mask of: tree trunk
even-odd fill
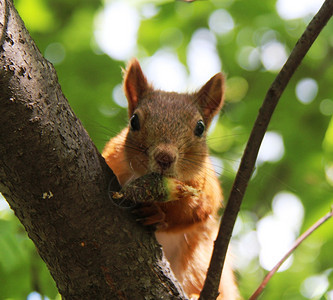
[[[153,235],[136,223],[129,213],[114,206],[108,196],[108,188],[115,191],[119,190],[119,185],[115,177],[94,145],[80,122],[71,109],[62,92],[53,66],[43,58],[26,30],[22,21],[14,8],[11,0],[0,0],[0,190],[23,225],[49,269],[63,299],[184,299],[184,295],[172,274]]]

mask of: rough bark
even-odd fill
[[[61,90],[53,66],[43,58],[26,30],[22,21],[14,8],[11,0],[0,0],[0,176],[0,190],[23,225],[49,269],[63,298],[70,299],[183,299],[184,295],[178,285],[173,283],[172,275],[152,234],[137,224],[127,212],[113,205],[108,196],[108,186],[115,191],[119,190],[119,184],[94,145],[80,122],[71,109]]]

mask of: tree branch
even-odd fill
[[[326,0],[321,8],[309,24],[292,51],[287,61],[272,84],[267,93],[256,120],[246,147],[229,198],[220,226],[220,229],[216,240],[213,254],[204,287],[200,296],[201,300],[215,299],[218,295],[218,287],[227,250],[236,218],[240,208],[243,197],[252,174],[259,149],[272,115],[280,97],[292,76],[313,43],[323,28],[331,17],[333,12],[333,0]]]
[[[283,257],[266,276],[258,288],[249,299],[250,300],[256,300],[260,295],[266,286],[269,281],[276,272],[284,262],[296,249],[296,248],[320,226],[333,216],[333,211],[331,207],[331,211],[321,218],[315,223],[305,232],[295,241],[293,246],[291,248]]]
[[[120,186],[69,105],[62,92],[53,66],[44,59],[26,30],[13,5],[12,0],[0,0],[0,182],[0,190],[23,225],[36,246],[52,275],[63,299],[185,299],[184,295],[169,269],[160,249],[152,235],[123,210],[113,205],[108,196],[108,184],[113,191],[119,190]]]

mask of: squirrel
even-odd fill
[[[125,186],[130,182],[144,175],[151,173],[158,173],[165,177],[182,182],[198,192],[196,196],[181,195],[173,201],[157,202],[152,205],[142,207],[141,212],[144,225],[156,225],[155,237],[160,244],[173,272],[187,295],[192,299],[197,299],[204,283],[218,229],[218,211],[222,204],[222,191],[210,160],[206,140],[207,130],[213,118],[220,110],[223,104],[224,80],[222,73],[218,73],[214,76],[196,93],[180,93],[157,90],[148,82],[137,59],[132,59],[124,72],[124,90],[128,103],[129,125],[107,143],[102,154],[106,162],[116,175],[121,186]],[[238,299],[238,292],[230,262],[230,257],[228,253],[221,280],[218,299],[231,300]]]

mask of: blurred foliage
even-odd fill
[[[161,48],[169,47],[175,50],[179,59],[187,68],[187,48],[192,36],[198,28],[207,28],[210,15],[217,9],[225,9],[232,17],[235,24],[234,29],[225,34],[215,34],[223,71],[228,77],[226,102],[222,115],[209,140],[212,154],[224,161],[221,179],[225,196],[229,194],[237,166],[264,95],[278,72],[266,70],[260,60],[256,66],[247,65],[247,58],[253,49],[261,49],[264,40],[273,35],[274,39],[282,44],[289,54],[310,18],[284,20],[278,15],[274,1],[214,0],[189,3],[178,1],[155,1],[157,13],[148,18],[142,18],[138,34],[138,59],[153,55]],[[264,162],[258,165],[247,191],[240,216],[243,220],[243,233],[256,228],[256,221],[270,214],[272,200],[276,194],[282,191],[291,192],[301,199],[305,213],[301,233],[329,210],[333,200],[333,126],[332,111],[333,89],[333,25],[332,19],[320,35],[289,84],[282,97],[268,129],[282,135],[285,155],[278,161]],[[104,8],[100,0],[14,0],[15,4],[29,31],[42,53],[56,49],[63,51],[64,59],[55,65],[61,86],[73,109],[81,120],[99,149],[127,123],[127,110],[113,102],[112,91],[121,81],[121,69],[126,62],[113,60],[99,49],[94,38],[94,24],[96,15]],[[330,221],[312,235],[295,253],[293,264],[285,271],[278,273],[267,286],[262,299],[333,299],[332,251],[333,247],[333,223]],[[0,216],[0,299],[26,299],[31,292],[36,291],[52,299],[57,295],[56,288],[43,263],[38,257],[33,245],[12,213],[4,209]],[[246,298],[256,289],[266,272],[260,266],[257,255],[245,267],[239,268],[237,275],[242,296]],[[298,82],[307,76],[317,81],[318,92],[314,100],[306,105],[297,100],[295,89]],[[324,273],[329,283],[319,296],[310,296],[300,291],[308,285],[307,279]],[[151,1],[132,1],[139,11],[146,5],[152,5]]]

